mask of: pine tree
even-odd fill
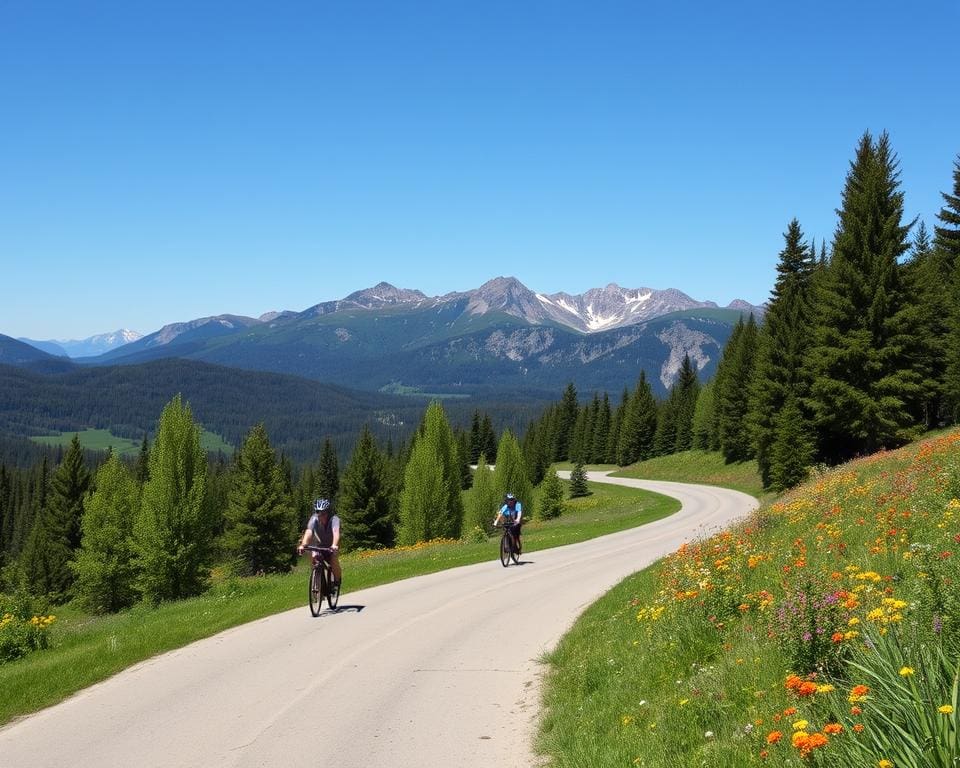
[[[756,368],[751,396],[749,417],[759,470],[765,487],[771,484],[771,450],[776,438],[778,415],[788,398],[793,398],[801,420],[809,420],[809,415],[800,410],[800,405],[808,395],[809,381],[805,360],[810,344],[812,322],[812,283],[815,267],[813,251],[805,242],[799,222],[793,218],[784,234],[785,245],[779,256],[778,275],[758,338]]]
[[[341,518],[343,529],[343,539],[347,548],[372,549],[392,546],[395,540],[391,482],[386,459],[377,446],[370,429],[364,426],[344,473],[340,499],[336,508]]]
[[[208,581],[213,552],[214,521],[209,519],[204,504],[207,462],[200,444],[200,429],[195,423],[190,409],[178,395],[163,409],[149,459],[149,479],[143,488],[141,506],[133,528],[139,573],[138,585],[144,597],[154,603],[196,595],[202,591]]]
[[[557,414],[557,425],[555,435],[555,443],[552,461],[562,461],[570,458],[570,447],[579,411],[576,389],[571,381],[563,392]]]
[[[336,504],[340,483],[339,465],[337,455],[331,440],[326,438],[321,451],[317,471],[314,477],[313,498],[326,498]]]
[[[500,506],[498,494],[495,485],[494,474],[487,463],[485,455],[481,453],[478,460],[471,491],[468,493],[465,505],[465,516],[462,528],[464,536],[478,539],[485,538],[496,512]]]
[[[808,421],[801,410],[798,398],[789,393],[786,401],[776,417],[773,433],[774,439],[769,450],[769,485],[772,490],[779,492],[792,487],[805,479],[813,456],[813,443],[809,433]]]
[[[944,371],[942,391],[945,403],[944,414],[949,421],[960,422],[960,155],[954,163],[952,194],[942,193],[944,204],[937,216],[940,224],[935,226],[934,247],[941,270],[951,276],[946,281],[946,294],[949,306],[946,313],[943,345]]]
[[[224,549],[235,559],[240,575],[286,572],[291,567],[297,532],[296,513],[291,506],[282,469],[270,444],[264,425],[260,423],[250,431],[235,457],[225,517],[226,529],[223,538]]]
[[[50,480],[50,490],[38,512],[22,556],[24,568],[31,590],[38,594],[47,594],[56,602],[66,600],[74,578],[69,563],[80,545],[83,502],[90,485],[90,475],[85,465],[83,453],[78,436],[74,435],[70,445]]]
[[[621,396],[621,400],[617,408],[613,413],[611,423],[611,427],[607,437],[605,463],[614,464],[619,464],[619,456],[618,452],[621,432],[630,396],[629,392],[625,387]]]
[[[562,514],[564,502],[564,491],[562,482],[555,471],[549,471],[539,489],[537,506],[540,519],[553,519],[558,517]]]
[[[708,451],[714,443],[714,436],[710,433],[715,423],[714,414],[715,407],[714,394],[714,380],[711,380],[700,389],[695,408],[692,429],[692,449]]]
[[[693,423],[696,404],[699,395],[700,387],[696,369],[690,359],[689,355],[685,355],[678,378],[673,388],[676,399],[676,420],[674,452],[691,450],[693,442]]]
[[[948,249],[934,247],[927,232],[924,222],[920,221],[914,236],[909,260],[904,268],[904,282],[907,293],[916,304],[917,328],[915,369],[919,375],[922,398],[919,403],[920,410],[914,414],[914,419],[929,429],[950,421],[949,399],[946,395],[946,380],[949,361],[951,319],[953,311],[952,280],[955,260]]]
[[[917,365],[917,310],[904,289],[899,258],[908,250],[908,226],[902,225],[903,193],[899,191],[898,164],[884,132],[875,143],[868,132],[862,137],[846,180],[830,262],[817,286],[814,341],[808,358],[813,376],[809,401],[813,409],[819,454],[830,462],[900,444],[916,433],[913,415],[923,395]]]
[[[470,452],[470,461],[471,465],[476,465],[483,450],[481,442],[481,416],[479,410],[474,410],[471,423],[471,427],[469,440]]]
[[[624,466],[650,458],[653,454],[653,445],[657,423],[657,405],[646,377],[645,371],[641,370],[637,385],[624,411],[623,422],[620,429],[617,464]]]
[[[593,444],[591,462],[597,464],[608,462],[607,445],[608,436],[611,430],[612,417],[608,393],[605,392],[597,407],[593,428]]]
[[[757,346],[757,327],[752,313],[746,323],[739,323],[725,349],[719,366],[715,391],[719,445],[727,463],[747,460],[753,456],[750,430],[747,418],[750,402],[750,391],[754,370]]]
[[[74,591],[81,605],[92,613],[116,612],[131,605],[139,598],[135,585],[137,572],[134,557],[132,537],[139,496],[138,484],[117,456],[113,454],[97,471],[95,481],[96,491],[84,501],[81,547],[70,565],[75,577]]]
[[[460,491],[461,481],[459,452],[441,404],[435,401],[427,409],[419,436],[415,442],[404,474],[404,486],[400,501],[400,529],[397,536],[401,544],[410,544],[434,538],[459,538],[463,517],[463,509]]]
[[[500,440],[495,464],[494,479],[494,485],[499,499],[503,499],[507,493],[513,493],[523,506],[523,514],[528,519],[534,518],[536,513],[529,475],[517,440],[510,431],[505,431]]]
[[[587,482],[586,472],[582,463],[577,463],[571,472],[569,487],[569,495],[570,499],[586,496],[590,494]]]
[[[480,432],[481,438],[480,442],[481,448],[481,452],[488,456],[495,456],[498,448],[496,433],[492,425],[491,419],[489,415],[485,414],[481,424],[481,428]]]

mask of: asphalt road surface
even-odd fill
[[[0,768],[243,767],[295,768],[328,764],[337,768],[530,767],[539,763],[532,750],[539,704],[540,655],[552,648],[584,608],[619,581],[687,541],[723,527],[755,507],[756,500],[744,494],[714,487],[610,478],[590,477],[656,491],[679,499],[684,507],[676,514],[646,526],[573,545],[522,554],[520,565],[504,568],[495,560],[342,595],[338,609],[313,619],[306,606],[253,622],[143,662],[50,708],[0,729]]]

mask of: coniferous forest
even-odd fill
[[[955,162],[930,234],[923,221],[905,221],[899,162],[886,134],[859,139],[841,192],[835,233],[817,246],[797,220],[786,222],[775,282],[763,317],[742,320],[727,343],[713,378],[704,382],[688,356],[666,398],[656,398],[646,371],[637,371],[635,386],[616,393],[578,393],[573,384],[520,429],[501,415],[479,408],[457,420],[438,402],[417,409],[419,421],[397,444],[386,438],[374,419],[355,419],[359,405],[351,403],[350,432],[343,421],[337,434],[311,434],[309,444],[295,435],[293,420],[313,425],[309,413],[258,416],[258,423],[233,423],[236,454],[211,456],[201,449],[196,397],[177,395],[151,413],[130,415],[131,434],[146,435],[136,459],[85,452],[76,438],[65,451],[38,450],[16,437],[0,438],[0,593],[34,595],[55,603],[73,599],[92,612],[116,611],[142,600],[155,603],[197,594],[206,588],[215,564],[241,575],[282,571],[291,568],[295,543],[313,497],[330,497],[343,521],[345,548],[376,548],[471,535],[506,490],[516,492],[535,516],[560,514],[553,462],[626,464],[691,449],[719,451],[727,462],[756,461],[765,486],[775,492],[795,485],[816,464],[833,464],[907,442],[927,430],[957,423],[960,412],[960,156]],[[280,449],[268,423],[283,433]],[[537,510],[536,497],[550,500]],[[258,414],[255,402],[245,412]]]

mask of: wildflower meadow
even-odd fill
[[[539,744],[559,765],[718,766],[764,765],[871,766],[890,768],[956,765],[960,757],[957,720],[960,638],[960,432],[952,432],[891,452],[883,452],[821,473],[733,529],[682,548],[653,567],[625,581],[587,613],[551,657],[552,670],[546,692],[548,709]]]

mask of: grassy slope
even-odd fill
[[[555,766],[800,765],[836,766],[881,764],[946,765],[950,762],[920,762],[918,743],[957,745],[957,714],[944,714],[936,707],[950,702],[956,655],[938,681],[926,660],[935,648],[960,646],[960,596],[955,588],[960,571],[952,552],[960,537],[960,432],[956,431],[896,451],[862,459],[824,474],[762,509],[744,527],[687,548],[624,581],[587,611],[548,659],[551,670],[545,690],[546,712],[538,744]],[[801,697],[784,686],[789,673],[805,674],[819,668],[812,682],[837,686]],[[824,743],[805,759],[792,741],[797,733],[815,735]],[[915,745],[889,725],[922,720]],[[852,684],[868,682],[872,690],[864,701],[848,703]],[[839,735],[823,730],[830,722],[844,728]]]
[[[248,621],[302,605],[306,612],[306,569],[302,566],[288,575],[221,581],[205,596],[152,608],[141,606],[115,616],[88,617],[68,605],[60,610],[52,631],[53,647],[0,667],[0,723],[47,706],[84,687],[101,680],[141,660]],[[568,506],[561,518],[546,522],[533,521],[524,527],[525,552],[571,543],[647,523],[675,512],[679,505],[675,500],[637,490],[591,484],[592,496],[567,502]],[[497,558],[497,537],[482,543],[444,543],[401,550],[386,550],[373,555],[353,554],[344,556],[344,593],[413,576]]]
[[[45,445],[68,447],[74,434],[78,435],[83,448],[96,451],[105,451],[110,448],[120,455],[129,457],[137,455],[141,447],[141,442],[115,436],[109,430],[91,428],[78,432],[67,432],[56,435],[30,437],[32,441]],[[233,453],[234,448],[225,442],[221,436],[204,429],[201,433],[201,446],[205,451],[212,452],[222,451],[229,455]]]
[[[747,493],[757,498],[764,498],[764,493],[760,476],[755,461],[751,461],[727,464],[719,452],[687,451],[637,463],[614,474],[614,476],[658,480],[664,480],[697,483],[727,487]]]

